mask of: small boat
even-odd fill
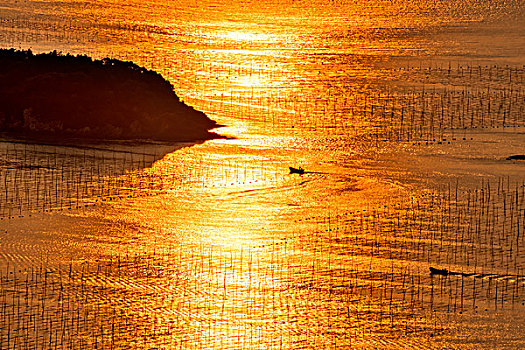
[[[508,160],[525,160],[525,155],[519,154],[515,155],[513,155],[506,158]]]
[[[289,167],[290,171],[290,174],[295,174],[293,173],[301,175],[305,173],[305,170],[301,167],[297,168],[291,167]]]
[[[430,274],[433,275],[435,274],[436,275],[448,276],[450,273],[447,269],[440,269],[432,267],[429,267],[430,271]]]

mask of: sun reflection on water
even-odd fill
[[[229,40],[242,43],[244,45],[252,43],[262,42],[267,43],[271,43],[277,39],[276,35],[262,33],[246,32],[241,30],[233,31],[222,33],[217,34],[217,40]]]
[[[523,259],[516,248],[523,236],[523,177],[521,163],[504,160],[509,153],[523,150],[523,67],[496,63],[507,59],[521,62],[523,54],[507,47],[508,58],[495,57],[489,46],[507,32],[488,33],[467,25],[479,19],[485,3],[469,1],[472,13],[456,0],[434,9],[436,2],[372,2],[289,1],[259,4],[247,12],[245,2],[119,2],[104,3],[74,1],[61,3],[22,2],[20,11],[0,23],[1,44],[128,59],[165,75],[183,100],[226,126],[215,131],[229,138],[182,145],[111,145],[110,150],[66,149],[46,145],[0,144],[0,182],[14,184],[0,190],[0,299],[5,311],[0,316],[0,348],[31,344],[49,344],[57,348],[294,349],[386,348],[390,349],[478,347],[461,343],[461,337],[479,336],[481,349],[493,345],[481,334],[490,327],[496,339],[504,340],[524,323],[497,317],[509,305],[521,312]],[[429,274],[429,266],[441,267],[457,273],[446,276]],[[289,174],[289,166],[304,167],[305,174]],[[469,61],[464,65],[449,64],[450,58]]]

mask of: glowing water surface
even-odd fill
[[[364,348],[516,348],[524,345],[518,331],[522,325],[524,194],[523,163],[505,160],[508,155],[521,153],[524,145],[523,5],[519,2],[450,1],[445,2],[373,1],[194,2],[125,1],[23,1],[1,3],[0,46],[126,59],[160,72],[173,83],[178,96],[226,126],[217,131],[230,137],[194,145],[124,144],[82,145],[76,148],[1,142],[2,195],[0,242],[1,289],[0,348],[275,349]],[[301,176],[288,174],[288,166],[303,166],[308,172]],[[429,275],[429,266],[450,270],[453,275]]]

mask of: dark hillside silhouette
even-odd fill
[[[159,74],[131,63],[113,59],[93,60],[87,56],[63,55],[55,51],[51,53],[34,55],[31,51],[10,50],[0,50],[0,132],[10,136],[36,139],[43,138],[52,138],[58,141],[63,137],[94,139],[147,139],[165,141],[189,141],[209,139],[219,136],[208,131],[218,125],[203,113],[192,108],[181,102],[173,90],[173,86]]]

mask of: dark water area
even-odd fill
[[[0,47],[51,51],[130,61],[159,73],[171,83],[180,99],[224,126],[216,132],[230,137],[196,144],[129,144],[101,143],[91,149],[0,141],[0,348],[125,349],[514,349],[523,347],[524,259],[525,163],[508,157],[524,154],[525,112],[524,10],[522,1],[292,1],[259,2],[43,1],[0,2]],[[305,174],[291,174],[288,167],[305,168]],[[430,267],[450,273],[431,273]]]

